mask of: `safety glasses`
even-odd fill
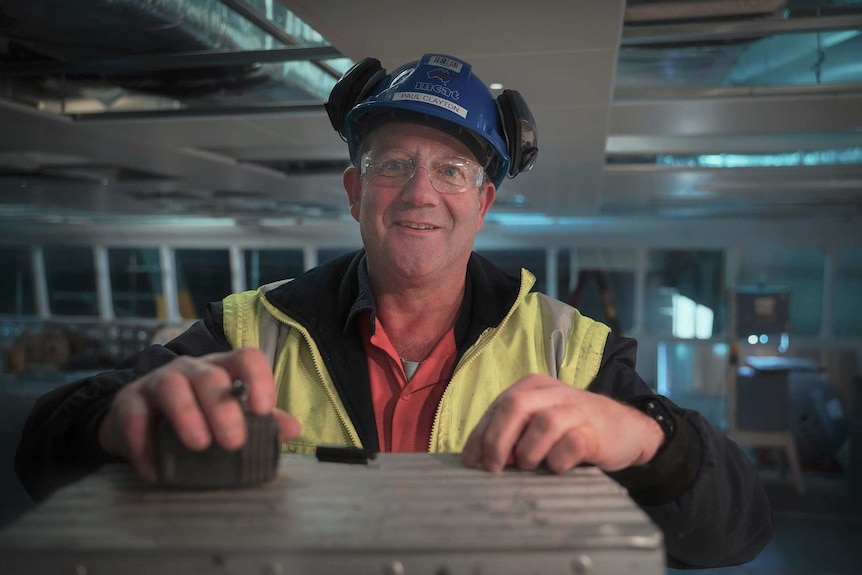
[[[419,160],[403,150],[392,148],[377,150],[371,149],[362,155],[360,163],[360,173],[365,181],[375,186],[403,187],[414,177],[419,168],[425,169],[435,190],[445,194],[458,194],[480,186],[484,180],[485,176],[483,167],[477,163],[458,156],[446,155],[432,157],[421,165]]]

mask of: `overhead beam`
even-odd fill
[[[776,19],[747,20],[727,22],[712,22],[632,27],[628,26],[623,29],[622,46],[644,46],[658,44],[696,42],[700,43],[753,38],[784,34],[812,33],[845,30],[862,29],[862,15],[851,15],[847,16],[835,16]]]
[[[107,136],[92,128],[64,117],[45,113],[16,103],[0,100],[0,151],[20,152],[30,150],[88,158],[97,163],[129,168],[164,177],[182,180],[191,188],[230,190],[267,190],[283,188],[286,176],[278,171],[250,164],[239,163],[228,157],[182,148],[172,148]]]
[[[758,135],[709,136],[701,135],[612,135],[607,139],[606,153],[620,155],[656,155],[663,154],[694,155],[724,153],[745,154],[768,154],[792,151],[812,151],[829,149],[862,147],[862,132],[858,131],[845,132],[789,133],[762,136]]]
[[[324,111],[323,103],[318,102],[298,102],[290,104],[259,104],[247,106],[226,106],[214,108],[197,108],[129,111],[123,112],[106,112],[79,114],[73,114],[67,115],[78,122],[102,123],[119,120],[180,119],[189,118],[215,118],[253,116],[280,114],[293,114]]]
[[[198,51],[163,54],[149,54],[97,60],[73,61],[41,64],[33,63],[6,65],[0,66],[0,77],[32,77],[50,75],[117,74],[125,75],[135,73],[231,66],[242,66],[268,62],[313,61],[324,59],[342,58],[340,52],[330,46],[306,48],[299,47],[265,50],[235,51],[231,52],[219,51]]]
[[[609,165],[605,167],[603,198],[608,202],[624,199],[648,204],[652,198],[673,198],[682,200],[713,201],[717,198],[723,198],[740,195],[750,199],[791,197],[816,201],[827,198],[851,200],[862,205],[862,165],[837,165],[739,168],[729,169],[676,167],[643,164],[645,165]]]
[[[862,93],[853,93],[737,98],[674,99],[617,101],[611,107],[609,135],[697,135],[708,136],[753,135],[814,132],[838,132],[862,129]]]

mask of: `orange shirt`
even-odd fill
[[[369,310],[364,310],[359,322],[366,358],[378,436],[380,452],[427,452],[430,441],[430,436],[438,405],[452,372],[457,355],[454,328],[450,329],[440,340],[428,356],[420,364],[413,376],[408,380],[402,362],[379,320],[375,317],[375,329],[372,335],[369,320]]]

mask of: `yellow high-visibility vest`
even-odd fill
[[[472,430],[493,400],[522,377],[533,373],[547,374],[584,390],[598,373],[609,327],[583,316],[574,308],[540,293],[529,293],[536,277],[522,269],[520,291],[515,303],[498,326],[485,330],[459,360],[438,407],[429,443],[429,452],[460,452]],[[319,443],[361,447],[361,442],[331,379],[315,341],[303,326],[277,309],[262,296],[272,285],[224,298],[224,331],[233,348],[248,346],[259,347],[270,357],[277,389],[277,406],[298,418],[302,425],[302,436],[282,447],[287,452],[312,453]]]

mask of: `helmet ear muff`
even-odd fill
[[[353,66],[337,81],[324,105],[332,125],[342,138],[347,139],[344,133],[346,116],[350,110],[367,97],[372,90],[386,75],[386,71],[382,67],[380,61],[374,58],[365,58]]]
[[[511,159],[508,175],[513,178],[519,173],[529,171],[532,167],[538,154],[537,139],[537,133],[535,121],[525,101],[518,91],[512,90],[504,90],[497,99],[497,103],[501,116],[507,144],[507,151]]]

